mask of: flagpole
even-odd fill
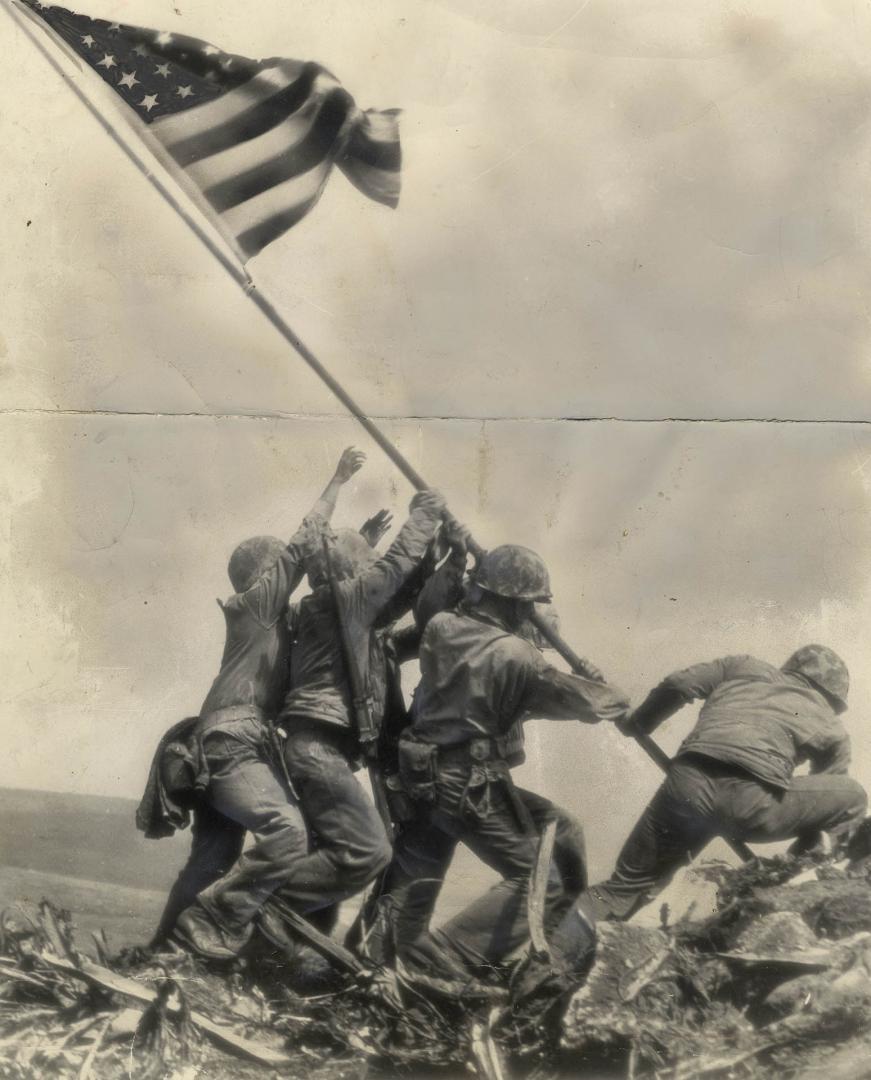
[[[234,261],[207,232],[196,218],[183,206],[155,172],[148,167],[133,151],[114,126],[69,75],[28,24],[34,18],[28,14],[26,22],[21,10],[10,0],[3,0],[4,8],[26,36],[102,128],[164,200],[180,217],[234,281],[340,402],[347,409],[417,491],[426,490],[429,485],[344,388],[332,375],[284,319],[270,300],[259,291],[248,272]]]
[[[3,0],[3,7],[19,28],[112,140],[165,201],[182,219],[240,287],[247,291],[255,287],[250,275],[226,253],[221,248],[187,209],[183,206],[155,172],[150,169],[133,151],[114,126],[69,75],[36,33],[30,24],[39,25],[44,34],[48,31],[25,9],[21,10],[12,0]]]
[[[13,0],[3,0],[3,6],[18,26],[104,130],[172,209],[176,212],[245,294],[366,431],[417,491],[426,490],[429,486],[403,455],[324,366],[284,319],[272,303],[260,292],[246,270],[226,254],[187,209],[183,207],[159,177],[138,157],[121,137],[116,129],[84,92],[68,75],[28,24],[32,17],[25,20]],[[545,638],[576,672],[592,677],[596,675],[545,620],[533,614],[533,620]],[[643,747],[665,769],[667,760],[660,750],[658,757],[654,752],[659,749],[654,744]],[[479,558],[484,553],[480,545],[470,538],[468,546],[474,557]]]

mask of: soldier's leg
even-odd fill
[[[512,999],[514,1008],[532,1008],[535,1002],[551,1000],[555,996],[568,995],[582,983],[594,959],[596,939],[595,925],[575,904],[557,905],[556,917],[546,918],[545,927],[549,956],[543,960],[528,956],[512,979]],[[568,899],[576,899],[587,885],[586,852],[583,828],[578,820],[563,809],[534,793],[518,789],[538,832],[542,832],[549,821],[555,820],[557,826],[553,856],[554,863],[561,876],[564,891]]]
[[[204,953],[215,957],[236,954],[250,938],[254,919],[264,902],[287,877],[293,864],[308,851],[308,838],[304,821],[285,784],[269,761],[262,739],[262,730],[256,722],[239,721],[231,728],[208,734],[204,741],[204,751],[209,765],[210,781],[207,795],[214,809],[252,834],[253,842],[224,876],[200,892],[196,902],[178,920],[177,937]]]
[[[529,879],[537,858],[540,835],[524,812],[510,779],[488,783],[486,794],[476,799],[463,818],[452,818],[448,828],[486,864],[501,874],[504,879],[432,934],[420,937],[413,947],[413,955],[421,956],[421,949],[437,956],[440,952],[472,969],[487,968],[502,961],[527,940],[529,932],[527,901]],[[572,898],[564,889],[558,866],[551,862],[545,896],[545,926],[558,924],[571,906]],[[442,825],[442,815],[435,817]]]
[[[796,839],[796,850],[807,850],[819,840],[821,831],[829,832],[836,844],[840,838],[846,839],[867,813],[868,795],[859,783],[848,776],[835,774],[794,776],[788,789],[782,791],[762,785],[752,780],[734,783],[730,788],[727,809],[735,828],[745,841],[768,842],[790,839]]]
[[[391,845],[384,826],[372,802],[356,779],[352,768],[353,746],[349,733],[325,724],[291,732],[286,743],[285,757],[289,773],[299,796],[302,812],[319,839],[317,846],[297,860],[282,884],[279,896],[301,913],[317,910],[353,895],[364,888],[390,863]]]
[[[154,948],[166,942],[180,914],[192,904],[200,892],[226,873],[241,855],[246,831],[242,826],[219,813],[204,800],[193,812],[191,853],[171,889],[157,928],[150,944]]]
[[[524,803],[538,833],[542,833],[548,821],[555,820],[557,827],[553,857],[562,877],[563,886],[566,892],[573,896],[579,895],[587,885],[587,871],[586,848],[583,828],[579,820],[562,808],[536,793],[517,788],[517,794]]]
[[[590,887],[581,898],[581,907],[596,919],[626,919],[654,893],[666,884],[680,865],[696,855],[718,832],[714,817],[715,783],[699,766],[679,760],[672,764],[666,779],[646,808],[621,850],[612,877]]]
[[[361,948],[369,958],[378,963],[390,963],[397,954],[401,957],[406,947],[427,930],[458,841],[422,815],[404,825],[395,841],[391,863],[376,884],[346,942],[350,947]]]

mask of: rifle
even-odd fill
[[[345,667],[351,691],[353,713],[358,737],[366,763],[374,802],[388,836],[393,836],[393,823],[390,815],[385,784],[378,765],[377,754],[380,726],[374,714],[371,692],[364,684],[357,662],[344,613],[332,562],[329,540],[324,536],[323,545],[326,571],[333,600]]]

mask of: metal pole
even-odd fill
[[[21,11],[9,0],[3,0],[5,10],[31,42],[104,130],[164,200],[179,216],[231,278],[253,302],[285,340],[360,424],[417,491],[428,488],[426,482],[320,361],[284,319],[269,299],[259,292],[248,272],[224,251],[199,222],[178,200],[159,176],[148,167],[132,150],[116,128],[100,109],[65,71],[57,59],[31,27],[30,23],[35,23],[33,16]]]
[[[107,133],[149,182],[182,219],[233,280],[309,367],[360,424],[417,491],[427,490],[428,484],[318,359],[280,314],[270,300],[258,291],[247,271],[232,260],[173,195],[162,181],[135,155],[105,116],[69,76],[28,26],[10,0],[4,0],[4,7],[20,28]],[[585,662],[538,616],[534,615],[532,620],[545,638],[578,674],[589,676]],[[640,745],[663,769],[667,769],[669,760],[648,736],[637,739]],[[484,550],[473,541],[468,546],[474,557],[480,557]],[[741,858],[753,857],[747,848]]]

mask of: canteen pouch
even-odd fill
[[[417,816],[415,804],[406,791],[401,778],[397,773],[385,778],[386,799],[391,818],[395,823],[402,825],[414,820]]]
[[[399,774],[405,791],[410,798],[420,803],[431,804],[436,801],[436,782],[438,749],[435,745],[404,739],[399,742],[398,755]]]

